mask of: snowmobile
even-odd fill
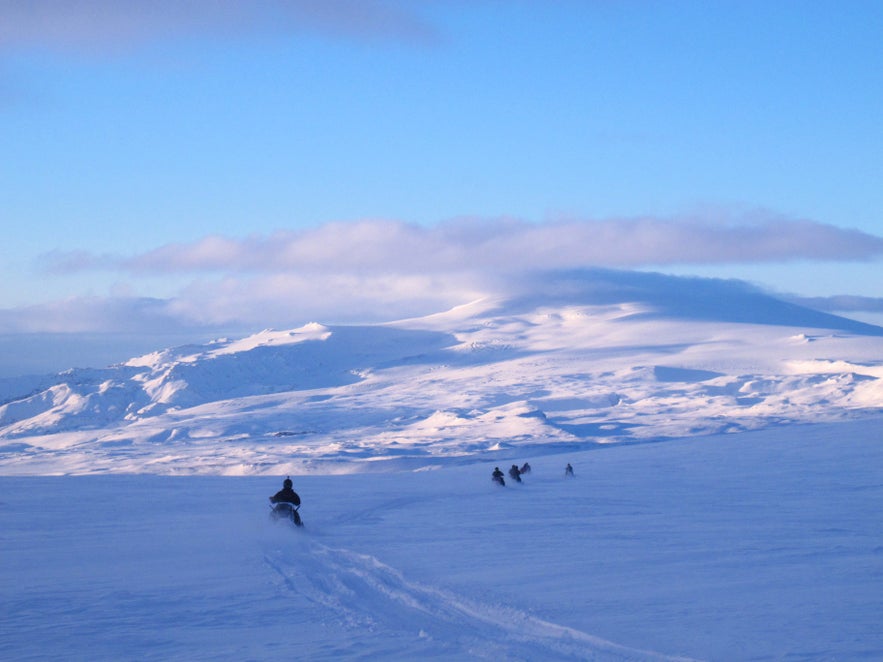
[[[281,519],[288,520],[298,527],[303,527],[304,525],[298,511],[300,506],[285,502],[279,502],[274,504],[270,504],[271,511],[270,516],[271,521],[275,522]]]

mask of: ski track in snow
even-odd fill
[[[689,658],[667,656],[656,652],[631,649],[575,629],[546,621],[513,607],[485,602],[459,595],[449,590],[409,581],[402,573],[372,556],[345,549],[336,549],[312,540],[298,553],[277,548],[264,551],[264,562],[278,574],[287,590],[302,596],[318,607],[330,611],[347,629],[382,635],[395,631],[400,632],[406,647],[410,637],[413,649],[399,653],[417,655],[422,650],[451,659],[564,660],[632,661],[685,660]]]

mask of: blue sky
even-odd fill
[[[6,230],[0,269],[0,334],[132,332],[131,327],[172,331],[377,319],[427,312],[500,288],[507,274],[523,270],[603,266],[747,279],[778,291],[808,296],[857,295],[850,312],[858,316],[883,308],[883,4],[876,2],[441,1],[293,0],[13,1],[0,4],[0,213]]]

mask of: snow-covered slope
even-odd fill
[[[267,495],[279,489],[280,477],[65,476],[0,478],[0,656],[5,660],[439,660],[648,661],[671,660],[883,660],[883,550],[880,417],[873,421],[783,427],[715,438],[676,440],[662,444],[610,445],[587,451],[532,458],[533,470],[520,485],[494,486],[489,479],[493,464],[450,465],[431,471],[295,476],[306,527],[298,530],[268,523]],[[575,478],[564,479],[565,462],[575,466]]]
[[[838,420],[883,409],[883,329],[780,302],[739,283],[607,272],[575,276],[548,295],[538,289],[507,300],[485,299],[433,316],[374,326],[306,326],[288,331],[263,331],[250,337],[158,351],[106,369],[72,370],[42,382],[4,382],[0,411],[0,473],[132,472],[171,473],[295,473],[365,469],[378,459],[420,465],[441,457],[472,459],[579,449],[600,443],[645,441],[761,428],[782,423]]]

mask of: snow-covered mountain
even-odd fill
[[[263,331],[248,337],[162,350],[105,369],[74,369],[52,377],[6,380],[0,386],[0,473],[135,472],[164,473],[305,473],[321,466],[323,471],[365,469],[377,460],[427,464],[441,456],[471,459],[575,450],[600,443],[647,441],[760,428],[783,423],[838,420],[883,409],[883,329],[780,301],[739,282],[615,272],[582,272],[559,278],[552,289],[541,281],[515,297],[480,300],[441,314],[373,326],[327,326],[315,323],[287,331]]]
[[[745,660],[883,659],[883,549],[880,423],[883,419],[883,329],[793,306],[739,283],[598,272],[574,275],[551,286],[540,280],[516,297],[480,300],[437,315],[374,326],[309,326],[154,352],[105,369],[5,381],[0,409],[0,599],[0,655],[7,659],[365,660]],[[303,504],[304,529],[268,521],[267,498],[290,472]],[[490,481],[492,468],[530,459],[533,471],[501,488]],[[162,475],[50,476],[49,474],[208,474],[180,479]]]

